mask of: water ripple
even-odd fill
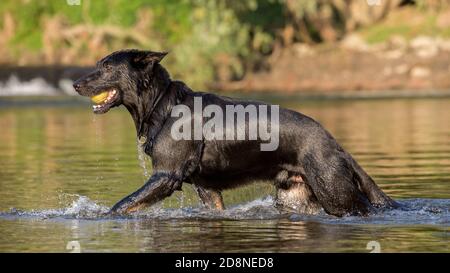
[[[19,218],[30,219],[44,219],[55,218],[74,219],[97,220],[125,220],[160,219],[194,219],[213,220],[222,219],[235,220],[268,219],[289,218],[292,222],[303,221],[309,221],[333,224],[362,224],[385,225],[414,225],[421,224],[442,225],[446,226],[450,225],[450,199],[407,199],[399,200],[401,207],[397,209],[387,210],[380,211],[367,217],[361,217],[349,216],[340,218],[328,215],[324,213],[318,215],[282,214],[273,206],[274,201],[272,197],[268,196],[243,204],[237,205],[223,211],[219,211],[209,210],[197,207],[173,208],[161,208],[159,205],[128,216],[111,216],[107,215],[109,208],[95,202],[84,196],[78,196],[78,199],[74,201],[68,206],[63,208],[25,211],[12,208],[6,212],[0,212],[0,218],[5,219],[15,219]]]

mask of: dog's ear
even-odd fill
[[[142,67],[143,66],[152,66],[155,64],[160,62],[168,53],[169,52],[163,52],[145,51],[141,51],[137,53],[137,54],[133,59],[134,64]]]

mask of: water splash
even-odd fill
[[[287,218],[292,221],[312,221],[330,224],[357,224],[408,225],[425,224],[450,226],[450,199],[409,199],[401,200],[402,207],[398,209],[381,211],[368,217],[356,217],[352,216],[340,218],[328,215],[324,213],[317,215],[281,214],[274,206],[274,199],[270,196],[262,198],[243,204],[230,207],[223,211],[210,210],[199,207],[169,208],[165,208],[159,205],[149,208],[127,216],[110,216],[106,214],[110,208],[99,204],[84,196],[77,196],[77,199],[72,201],[67,207],[55,209],[34,210],[26,211],[15,209],[5,212],[0,212],[0,219],[17,218],[38,218],[89,219],[119,220],[162,219],[186,219],[227,220],[272,219]]]
[[[223,219],[241,220],[246,219],[276,219],[284,216],[274,207],[274,200],[272,196],[268,196],[250,202],[230,207],[223,211],[206,209],[202,207],[190,207],[174,208],[152,207],[135,214],[134,217],[141,219],[146,219],[150,218],[155,219],[214,219],[218,220]]]
[[[98,219],[102,217],[109,211],[108,207],[100,205],[95,202],[84,196],[76,196],[79,197],[66,207],[53,209],[35,210],[26,211],[13,208],[8,212],[1,212],[0,217],[9,217],[38,218],[45,219],[50,218],[54,218],[61,217],[59,218],[78,219]]]
[[[396,209],[388,209],[380,211],[367,217],[363,217],[351,216],[339,218],[328,215],[322,215],[314,216],[294,214],[290,216],[290,220],[295,221],[304,221],[311,220],[335,224],[372,224],[395,225],[409,225],[420,224],[439,225],[450,226],[450,199],[422,199],[410,199],[396,200],[401,206]]]
[[[95,147],[102,147],[102,142],[104,141],[103,136],[104,131],[103,130],[100,120],[98,120],[98,115],[93,114],[95,115],[92,115],[92,120],[95,130]],[[95,168],[96,172],[95,183],[100,185],[103,181],[104,183],[104,178],[99,170],[103,169],[104,161],[105,160],[101,160],[101,155],[100,153],[96,151],[94,155],[95,161],[96,161]],[[96,198],[97,197],[101,194],[97,191],[95,194]]]
[[[146,142],[138,138],[137,141],[137,148],[139,164],[143,171],[143,174],[146,182],[149,179],[151,174],[149,168],[147,167],[149,163],[149,158],[146,154],[144,150],[144,145],[142,144]]]

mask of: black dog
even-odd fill
[[[279,147],[272,151],[260,151],[260,145],[263,141],[259,138],[255,140],[208,140],[204,138],[195,140],[175,140],[171,135],[171,128],[178,119],[170,114],[176,105],[186,105],[189,109],[194,110],[194,98],[202,98],[203,106],[216,105],[225,111],[227,105],[259,106],[265,104],[249,101],[241,101],[206,93],[193,92],[184,83],[171,80],[167,71],[159,63],[167,53],[133,50],[123,50],[115,52],[99,61],[94,71],[76,81],[73,86],[80,95],[94,97],[98,104],[94,106],[94,113],[106,113],[110,108],[124,104],[134,120],[138,137],[142,140],[146,153],[152,157],[153,174],[145,185],[113,206],[110,212],[117,213],[132,212],[144,206],[153,204],[172,194],[176,190],[181,190],[182,182],[194,184],[204,205],[210,208],[224,209],[221,191],[235,187],[256,180],[271,180],[277,188],[277,205],[284,208],[291,208],[298,212],[315,213],[323,208],[327,213],[338,216],[349,215],[364,215],[380,207],[392,207],[397,204],[381,191],[371,178],[319,123],[308,117],[294,111],[279,108]],[[246,118],[244,126],[249,122]]]

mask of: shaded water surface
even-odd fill
[[[162,203],[130,217],[110,218],[103,215],[114,202],[141,186],[145,180],[145,173],[151,172],[150,161],[139,158],[132,121],[125,109],[115,109],[106,115],[94,116],[87,104],[58,102],[37,106],[15,102],[12,107],[10,99],[2,99],[0,110],[0,252],[25,251],[65,252],[68,241],[77,241],[85,252],[147,251],[151,252],[194,251],[325,252],[370,251],[366,249],[368,241],[378,241],[384,252],[405,251],[432,251],[449,252],[450,202],[450,99],[380,100],[330,101],[319,102],[280,98],[260,98],[304,113],[321,122],[356,159],[386,192],[403,204],[402,209],[381,212],[365,218],[351,217],[337,218],[329,216],[281,215],[272,207],[274,188],[264,183],[256,183],[246,187],[223,192],[227,209],[223,212],[203,211],[190,185],[183,185],[184,193],[178,192]]]

